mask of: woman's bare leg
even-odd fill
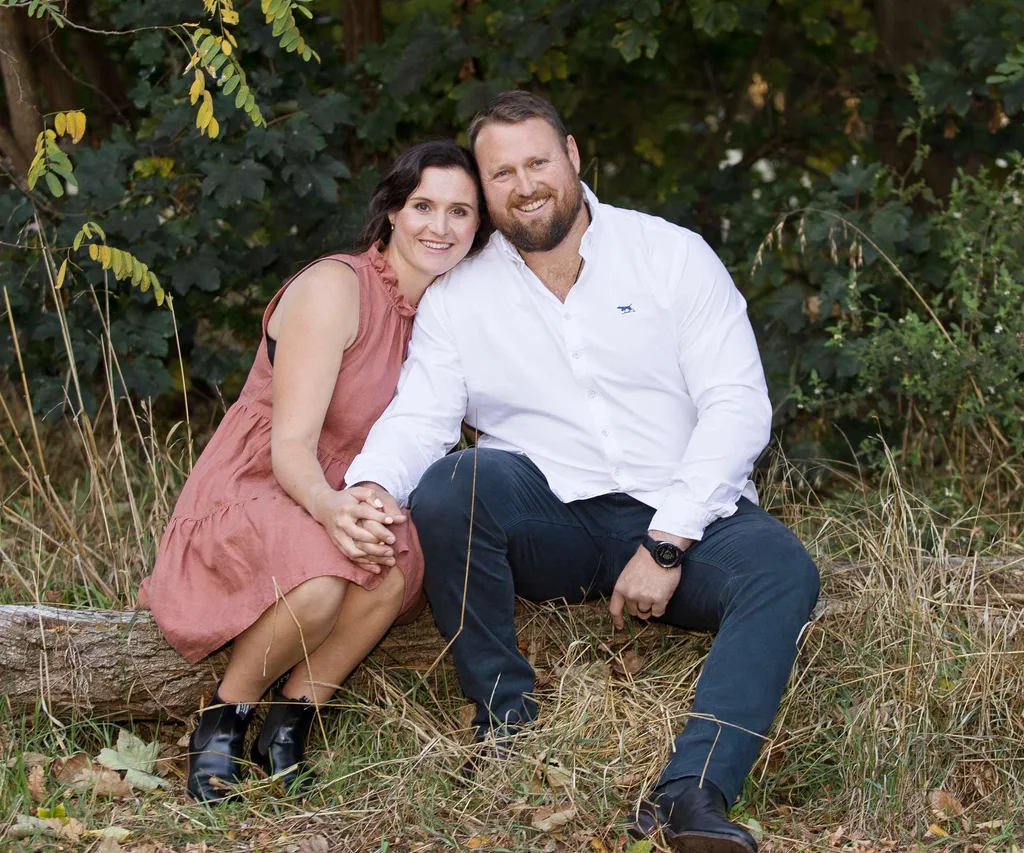
[[[219,688],[219,696],[224,702],[250,704],[258,703],[271,684],[317,650],[332,634],[349,598],[349,582],[338,577],[320,576],[302,583],[265,611],[257,621],[234,640],[230,660]],[[350,591],[368,594],[353,584]],[[389,575],[402,575],[392,571]]]
[[[302,659],[296,664],[282,690],[285,697],[292,698],[303,697],[318,704],[328,701],[336,689],[382,638],[397,617],[404,597],[405,578],[397,568],[391,570],[381,584],[370,592],[354,584],[350,584],[344,596],[336,622],[331,632],[306,659]]]

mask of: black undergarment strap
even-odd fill
[[[266,338],[268,359],[273,367],[276,349],[276,340],[267,335]]]

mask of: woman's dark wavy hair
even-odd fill
[[[356,241],[356,251],[365,251],[378,242],[388,245],[393,230],[387,215],[401,209],[419,184],[425,169],[432,167],[463,170],[471,177],[477,189],[477,203],[480,225],[467,257],[473,256],[483,248],[492,233],[476,164],[469,150],[450,140],[434,140],[415,145],[401,154],[376,186],[370,202],[364,225]]]

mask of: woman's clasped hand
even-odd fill
[[[408,517],[394,506],[386,507],[374,488],[354,486],[340,491],[326,488],[314,497],[313,516],[325,529],[343,554],[355,562],[365,565],[371,571],[379,573],[382,566],[395,566],[394,549],[396,538],[390,527],[405,522]]]

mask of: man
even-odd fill
[[[483,252],[431,287],[421,302],[399,392],[348,471],[347,483],[374,484],[392,517],[408,500],[426,559],[425,589],[441,633],[449,639],[462,688],[478,707],[474,721],[481,738],[493,730],[499,737],[535,719],[534,672],[516,647],[514,596],[536,601],[609,596],[612,622],[622,629],[625,613],[685,628],[718,632],[698,683],[692,714],[650,799],[638,807],[631,830],[636,837],[662,833],[675,850],[754,853],[755,840],[726,817],[773,720],[818,591],[818,569],[791,532],[758,507],[750,471],[770,437],[771,408],[745,303],[724,267],[700,236],[655,217],[602,204],[580,181],[578,148],[551,104],[527,92],[504,92],[472,121],[468,136],[481,173],[488,210],[498,231]],[[463,419],[480,433],[477,449],[451,454]]]

